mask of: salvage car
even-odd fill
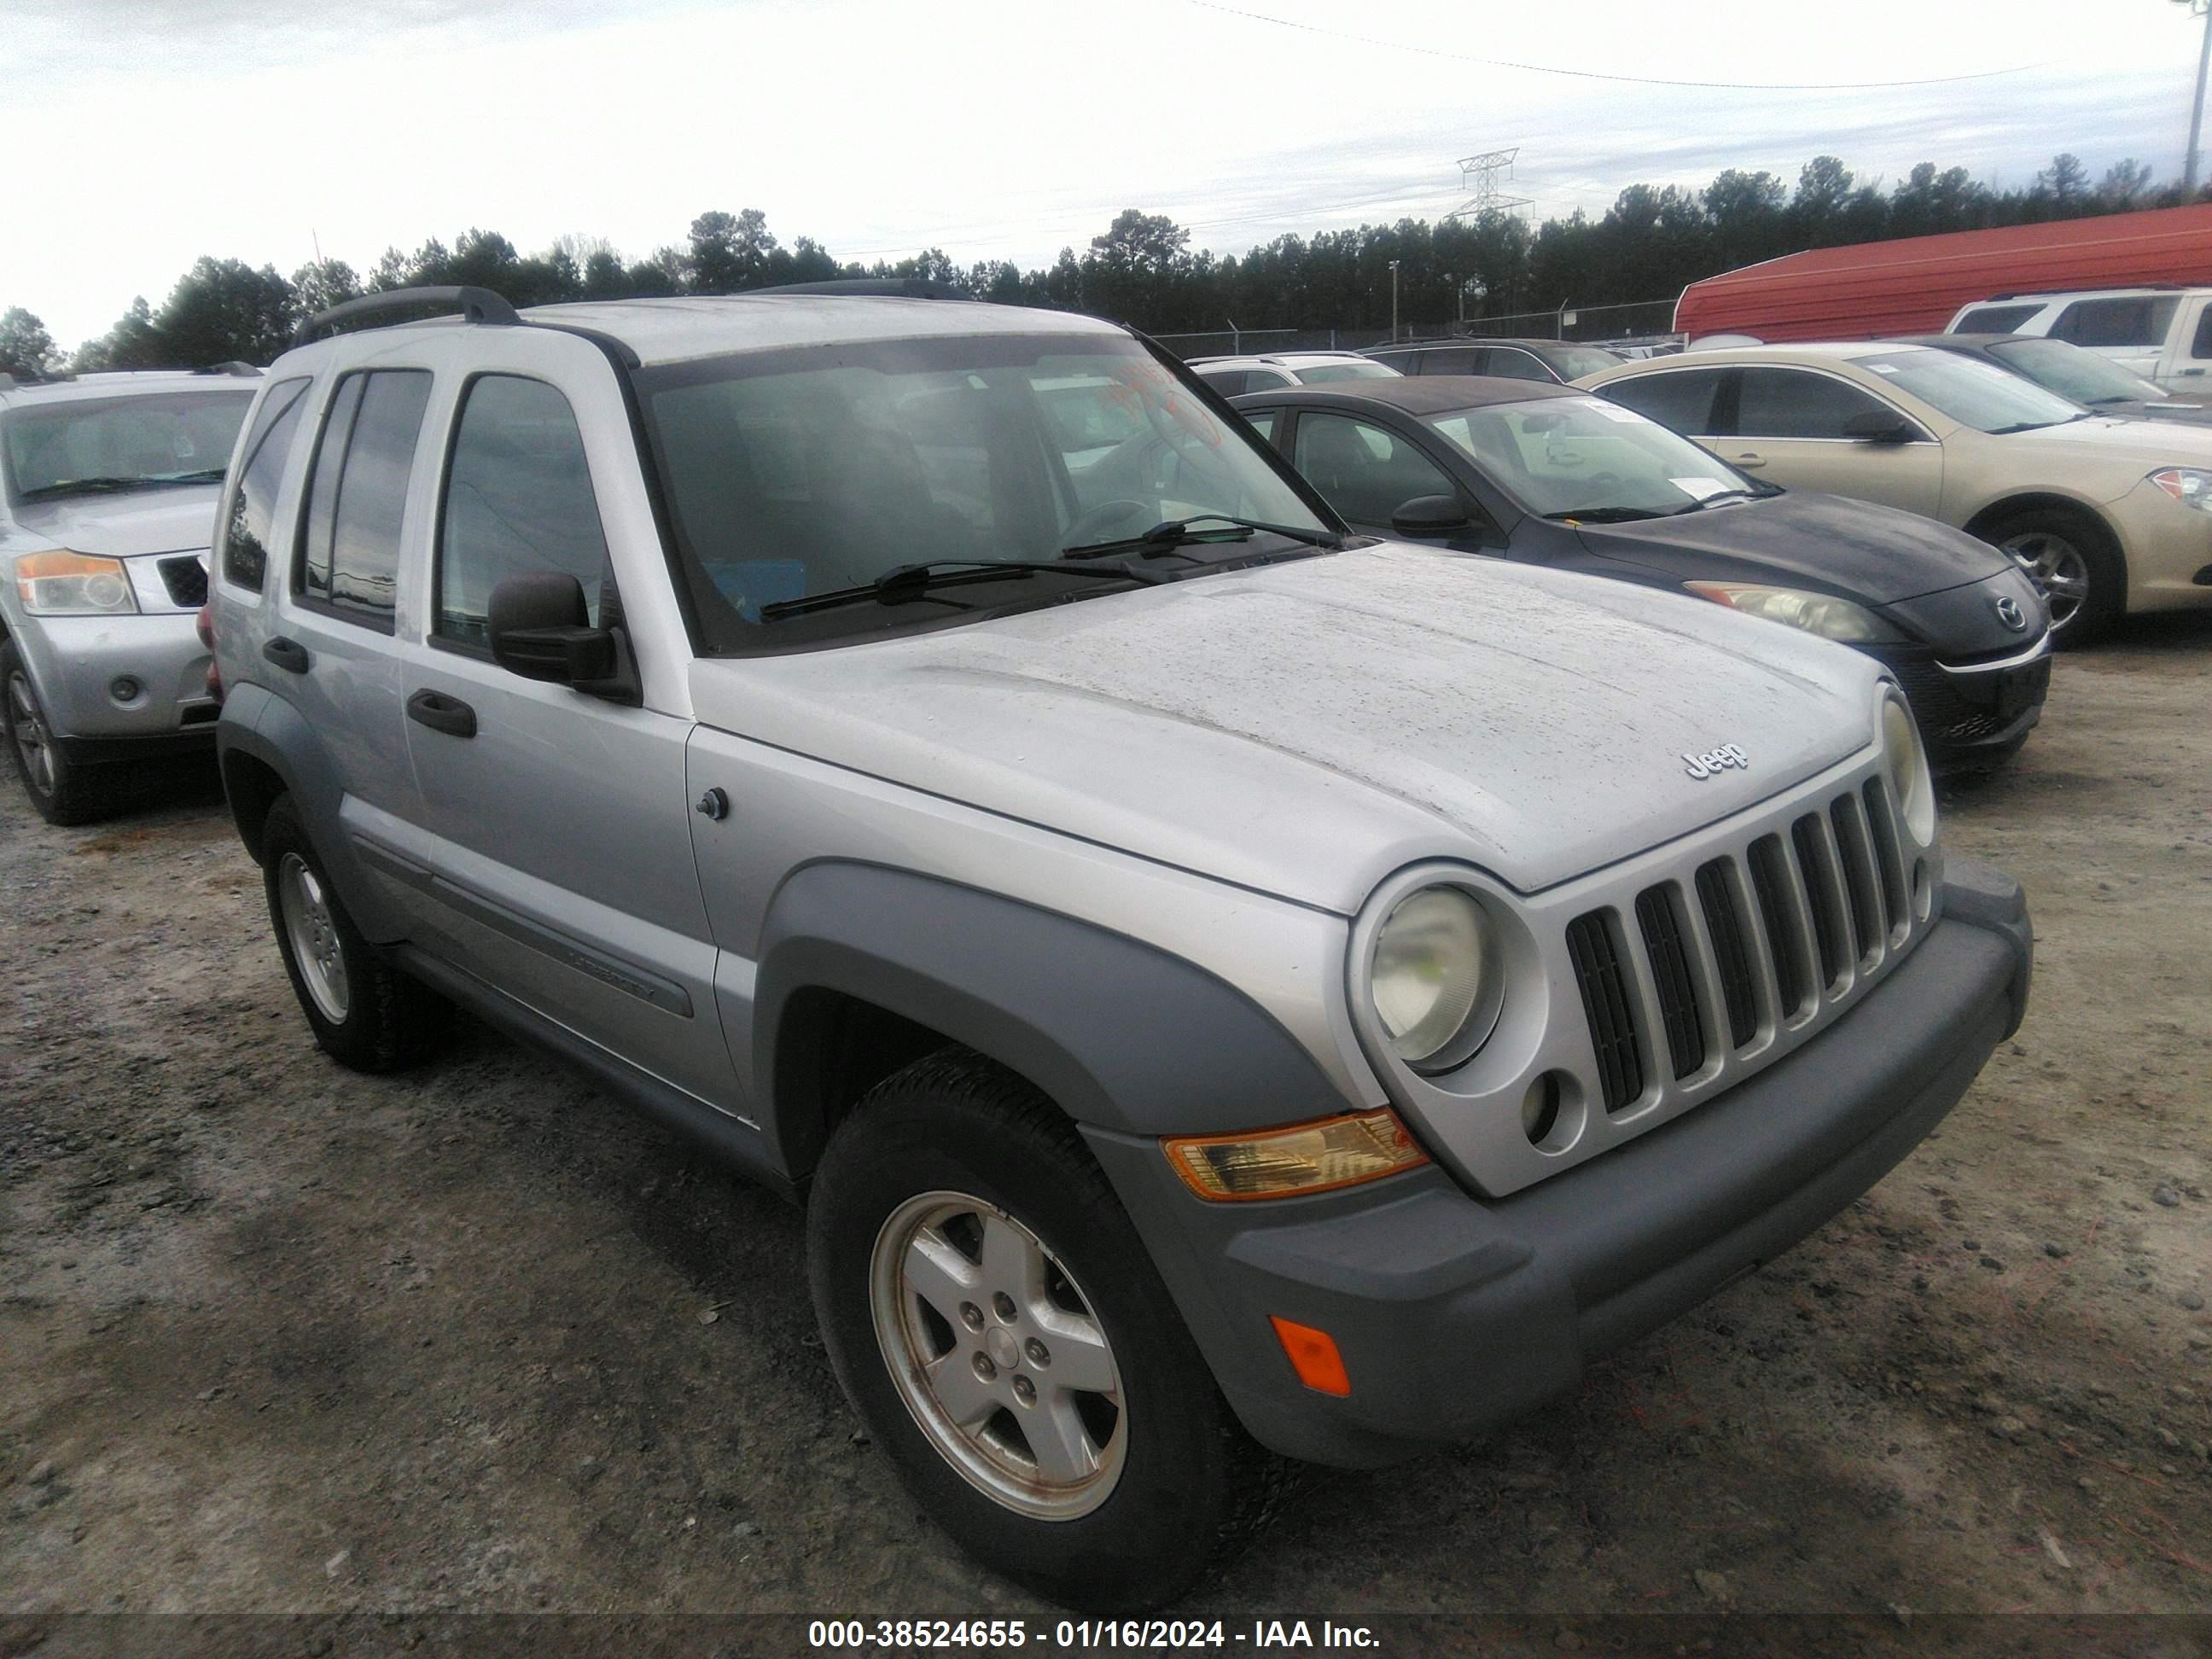
[[[1477,375],[1553,384],[1568,383],[1630,360],[1628,356],[1601,347],[1554,340],[1523,339],[1477,339],[1455,337],[1410,341],[1370,349],[1365,355],[1407,375]]]
[[[2019,886],[1942,847],[1926,753],[1897,683],[1873,658],[1695,599],[1362,538],[1176,361],[1129,331],[1080,315],[900,296],[897,283],[529,309],[472,288],[376,295],[325,313],[271,368],[222,498],[213,578],[222,774],[239,834],[261,867],[274,941],[315,1041],[341,1064],[386,1070],[425,1056],[451,1002],[545,1047],[806,1208],[808,1275],[828,1358],[862,1421],[926,1512],[981,1561],[1059,1601],[1126,1612],[1177,1597],[1273,1509],[1284,1457],[1370,1468],[1475,1434],[1576,1384],[1586,1366],[1784,1249],[1866,1189],[1941,1121],[2025,1009],[2032,945]],[[1040,388],[1139,417],[1109,453],[1064,465],[1120,424],[1046,406]],[[460,315],[381,326],[433,302]]]
[[[1352,526],[1470,554],[1578,570],[1699,597],[1858,647],[1887,665],[1905,691],[1938,769],[1986,770],[2016,753],[2039,718],[2051,671],[2046,606],[2033,584],[2005,555],[1970,536],[1916,514],[1814,492],[1787,491],[1733,470],[1657,422],[1585,392],[1482,377],[1424,377],[1243,396],[1234,404]]]
[[[193,625],[206,593],[206,562],[216,493],[253,392],[246,365],[226,365],[216,372],[125,372],[26,383],[0,375],[0,684],[4,684],[14,769],[32,805],[51,823],[80,824],[112,811],[149,761],[212,751],[218,706],[206,683],[210,657]]]
[[[2098,414],[2121,418],[2173,420],[2196,425],[2212,425],[2212,405],[2174,395],[2105,356],[2058,339],[2019,334],[1939,334],[1898,337],[1898,343],[1927,346],[1994,364]]]
[[[2212,429],[2104,417],[1991,365],[1923,346],[1875,342],[1736,347],[1614,368],[1577,383],[1688,436],[1733,466],[1794,489],[1822,490],[1907,509],[1965,529],[2010,553],[2046,595],[2058,644],[2082,644],[2127,614],[2212,605]]]
[[[1390,378],[1400,372],[1350,351],[1317,350],[1260,355],[1202,357],[1189,360],[1187,366],[1206,385],[1225,398],[1247,391],[1304,384],[1325,384],[1341,380]]]

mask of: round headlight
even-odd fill
[[[1905,827],[1916,841],[1925,847],[1934,841],[1936,817],[1935,792],[1926,753],[1914,720],[1902,702],[1891,696],[1884,701],[1881,720],[1886,765],[1890,785]]]
[[[1489,927],[1480,907],[1468,893],[1454,886],[1431,886],[1412,893],[1397,903],[1376,934],[1370,989],[1376,1011],[1397,1055],[1417,1067],[1459,1046],[1476,1018],[1496,1008],[1493,988],[1498,976],[1491,958]]]

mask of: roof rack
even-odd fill
[[[229,360],[195,368],[191,373],[201,375],[258,376],[264,372],[256,366],[240,360]]]
[[[841,279],[777,285],[744,291],[747,295],[791,295],[855,297],[900,297],[927,300],[969,301],[972,296],[953,285],[921,277],[868,278]]]
[[[1978,305],[2012,300],[2051,298],[2061,295],[2091,296],[2105,294],[2126,294],[2144,291],[2178,292],[2186,285],[2168,282],[2145,282],[2134,283],[2110,284],[2100,289],[2025,290],[1994,295],[1990,300],[1974,303]]]
[[[294,346],[307,345],[317,338],[319,330],[328,328],[335,331],[339,325],[400,311],[410,311],[432,306],[458,308],[467,323],[491,325],[514,325],[522,321],[513,305],[505,297],[489,289],[468,284],[401,289],[367,295],[339,304],[307,319],[295,331]]]

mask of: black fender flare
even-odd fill
[[[1242,991],[1208,970],[1127,935],[1012,898],[908,872],[857,862],[827,860],[804,866],[787,878],[771,902],[761,938],[755,988],[755,1094],[780,1163],[796,1177],[811,1170],[830,1127],[808,1047],[821,1039],[792,1018],[796,1000],[816,988],[868,1002],[980,1052],[1028,1079],[1078,1122],[1132,1135],[1226,1132],[1295,1122],[1357,1109],[1284,1027]]]

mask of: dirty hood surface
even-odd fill
[[[17,510],[18,525],[24,536],[85,553],[118,557],[209,549],[211,543],[219,485],[193,484],[63,498],[30,505]]]
[[[1387,544],[1249,572],[1224,573],[891,641],[776,657],[700,660],[692,672],[696,716],[714,727],[1226,881],[1348,915],[1389,872],[1422,858],[1466,860],[1522,891],[1545,887],[1691,831],[1827,767],[1872,740],[1874,663],[1859,654],[1711,605],[1595,578],[1461,558]],[[1749,764],[1694,778],[1683,757],[1734,743]]]

